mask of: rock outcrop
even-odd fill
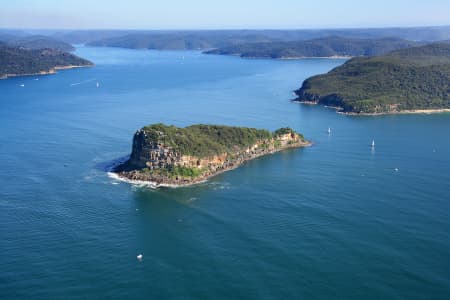
[[[121,177],[129,180],[150,182],[157,186],[160,185],[175,186],[196,184],[222,172],[235,168],[249,160],[285,149],[290,148],[308,146],[309,142],[305,141],[303,136],[288,128],[279,129],[273,133],[266,131],[247,128],[220,126],[196,125],[185,128],[168,127],[158,124],[158,128],[151,126],[139,130],[134,134],[132,151],[129,160],[115,169],[116,173]],[[174,137],[183,142],[183,134],[192,139],[199,139],[194,142],[195,146],[208,147],[213,151],[204,151],[200,147],[195,151],[187,147],[179,148],[180,145],[174,144]],[[229,140],[234,138],[229,136],[230,131],[239,136],[239,140],[234,144],[229,144]],[[196,133],[191,136],[191,131]]]

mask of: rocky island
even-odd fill
[[[450,43],[442,42],[421,46],[398,50],[379,56],[353,58],[342,65],[325,74],[312,77],[304,81],[302,87],[295,92],[298,97],[294,101],[311,104],[319,104],[336,108],[343,113],[368,115],[402,113],[425,113],[450,111]]]
[[[146,183],[156,186],[184,186],[203,182],[213,176],[235,168],[247,161],[262,156],[290,148],[303,147],[310,145],[302,135],[289,128],[282,128],[273,132],[253,128],[210,125],[194,125],[183,128],[161,124],[155,124],[144,127],[136,132],[133,139],[132,151],[128,160],[114,168],[113,171],[119,178],[139,183]]]

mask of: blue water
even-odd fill
[[[142,51],[101,48],[79,48],[76,53],[95,62],[95,68],[68,70],[49,76],[7,79],[0,82],[0,299],[450,299],[450,114],[355,117],[340,115],[329,109],[291,103],[292,92],[307,77],[332,69],[344,61],[316,59],[296,61],[246,60],[233,57],[209,56],[196,52]],[[132,136],[136,129],[156,121],[182,126],[194,123],[214,123],[274,129],[290,125],[314,142],[314,147],[287,151],[258,159],[196,187],[153,190],[116,181],[103,172],[106,165],[130,152]],[[135,258],[140,252],[145,256],[141,263]],[[377,142],[374,150],[369,146],[373,138]]]

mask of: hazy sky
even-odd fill
[[[438,25],[450,25],[450,0],[283,0],[163,0],[159,1],[145,0],[0,0],[0,28],[65,28],[69,29],[106,28],[129,29],[172,29],[271,28],[311,28],[409,26]]]

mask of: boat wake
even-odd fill
[[[70,84],[70,86],[75,86],[84,84],[92,82],[98,80],[94,78],[95,79],[91,79],[84,81]]]

